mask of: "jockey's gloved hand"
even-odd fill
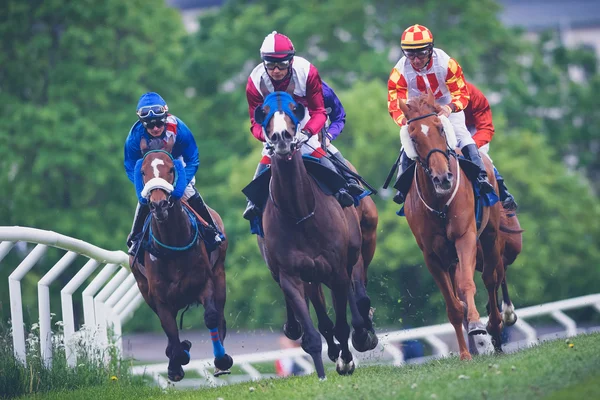
[[[297,142],[303,144],[307,142],[311,138],[312,134],[309,132],[305,130],[301,130],[297,135]]]

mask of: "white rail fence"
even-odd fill
[[[365,356],[353,351],[357,365],[361,359],[366,363],[390,364],[396,366],[400,366],[404,364],[403,354],[399,347],[402,342],[410,340],[421,340],[431,345],[435,357],[444,357],[450,354],[449,345],[439,337],[449,334],[455,342],[454,329],[450,323],[436,325],[379,334],[379,346]],[[247,380],[258,380],[265,377],[256,369],[255,364],[272,363],[280,359],[290,358],[295,361],[304,369],[305,373],[312,373],[314,369],[311,363],[305,360],[306,353],[300,348],[289,349],[257,353],[237,355],[233,354],[234,364],[240,367],[244,372],[244,376],[219,377],[215,379],[212,375],[213,359],[192,360],[186,367],[186,371],[196,371],[203,379],[185,380],[174,386],[207,385],[220,385]],[[561,335],[570,337],[580,333],[575,320],[563,313],[569,310],[592,307],[600,313],[600,293],[523,308],[515,310],[519,319],[513,327],[525,337],[519,344],[526,346],[537,344],[541,335],[526,320],[543,316],[549,316],[565,328]],[[165,376],[167,369],[168,363],[157,363],[157,364],[134,366],[132,372],[138,375],[148,374],[160,387],[166,387],[169,383]],[[324,360],[328,360],[326,350],[326,346],[324,342],[323,353]],[[482,318],[483,323],[487,323],[487,318]]]
[[[41,357],[47,366],[52,363],[52,335],[49,286],[79,257],[84,257],[89,260],[85,264],[61,290],[62,321],[64,325],[64,339],[67,361],[72,367],[78,363],[74,343],[77,339],[72,296],[99,267],[100,271],[83,291],[82,296],[84,321],[87,333],[93,336],[94,344],[104,349],[108,343],[107,331],[110,327],[114,332],[117,346],[122,351],[121,334],[121,327],[143,300],[134,278],[129,269],[128,255],[121,251],[109,251],[79,240],[50,231],[14,226],[16,227],[0,227],[0,261],[2,261],[18,242],[30,242],[36,245],[8,277],[14,353],[21,362],[26,363],[26,343],[21,292],[21,282],[26,275],[45,254],[49,246],[65,250],[65,254],[38,282],[38,295]]]
[[[79,257],[85,257],[88,261],[61,290],[61,301],[65,348],[68,364],[74,367],[77,363],[75,350],[69,345],[77,338],[72,297],[74,292],[100,267],[99,272],[83,291],[82,296],[84,321],[86,329],[95,331],[95,345],[104,348],[108,343],[108,329],[112,328],[117,346],[122,353],[121,331],[123,325],[144,300],[129,269],[128,255],[121,251],[109,251],[79,240],[50,231],[24,227],[0,227],[0,263],[18,242],[28,242],[36,245],[9,276],[9,288],[14,350],[15,356],[25,364],[26,360],[25,334],[21,293],[21,281],[44,255],[49,246],[65,250],[66,254],[38,281],[38,297],[41,353],[46,366],[52,362],[52,338],[49,285],[54,281]],[[455,334],[451,323],[437,325],[380,334],[379,347],[370,353],[367,360],[361,354],[356,361],[387,363],[398,366],[405,362],[399,344],[408,340],[421,340],[430,344],[436,357],[447,356],[450,352],[448,344],[439,337]],[[577,324],[565,311],[593,306],[600,313],[600,293],[516,310],[519,318],[514,328],[524,336],[523,344],[530,345],[538,343],[538,332],[526,321],[541,316],[549,316],[564,327],[564,336],[575,336],[579,331]],[[196,384],[207,385],[221,385],[237,380],[260,379],[264,377],[256,368],[256,364],[273,362],[282,358],[293,358],[308,374],[314,370],[312,364],[304,359],[305,352],[300,348],[258,353],[234,355],[235,364],[244,371],[246,376],[214,379],[210,370],[214,359],[193,360],[187,365],[186,370],[196,370],[203,378]],[[159,386],[166,387],[169,383],[163,376],[167,369],[167,362],[133,367],[133,374],[148,374]],[[324,359],[328,359],[324,347]]]

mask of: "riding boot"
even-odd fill
[[[335,159],[339,161],[342,165],[347,168],[342,167],[338,167],[338,172],[346,179],[348,187],[348,191],[353,195],[360,196],[364,191],[363,187],[359,184],[358,180],[350,172],[350,168],[347,162],[339,150],[334,156]]]
[[[504,178],[502,176],[494,166],[494,171],[496,179],[498,183],[499,189],[499,196],[502,203],[504,209],[511,211],[517,210],[518,206],[512,194],[508,192],[507,188],[504,182]]]
[[[243,218],[251,221],[256,216],[260,216],[260,211],[253,202],[247,199],[247,206],[243,214]],[[269,169],[269,164],[265,164],[259,163],[256,170],[254,175],[253,180],[263,173],[268,167]]]
[[[354,199],[352,195],[351,195],[346,188],[342,188],[334,195],[339,202],[342,207],[348,207],[354,205]],[[336,168],[330,160],[326,157],[321,157],[320,162],[322,165],[335,172],[338,173]]]
[[[129,235],[128,235],[126,243],[128,247],[128,254],[133,255],[137,246],[138,240],[139,240],[138,236],[142,232],[145,221],[149,213],[149,206],[146,204],[142,204],[138,202],[135,213],[132,229]]]
[[[206,235],[210,237],[214,237],[215,243],[221,243],[225,239],[224,235],[220,232],[204,202],[200,195],[196,190],[196,193],[187,200],[188,204],[209,224],[205,227],[205,231]]]
[[[409,158],[402,149],[401,156],[401,160],[397,175],[397,179],[409,168],[413,161]],[[404,203],[405,199],[407,193],[402,193],[399,189],[393,198],[394,202],[400,205]]]
[[[488,179],[487,174],[484,163],[475,144],[471,144],[464,146],[461,150],[463,156],[468,160],[472,162],[479,167],[480,172],[477,181],[479,185],[480,190],[482,194],[490,193],[494,191],[494,189]]]

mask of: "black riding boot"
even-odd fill
[[[475,144],[470,144],[463,147],[461,151],[464,157],[478,166],[480,170],[477,180],[480,188],[481,194],[491,193],[495,190],[488,179],[486,169],[477,147]]]
[[[518,206],[512,194],[509,193],[506,186],[504,182],[504,178],[500,174],[496,168],[494,167],[495,176],[498,183],[499,189],[499,193],[500,201],[502,202],[503,208],[507,210],[512,211],[517,210]]]
[[[138,240],[137,236],[142,232],[145,221],[149,213],[149,206],[146,204],[142,204],[138,202],[135,213],[132,229],[129,235],[128,235],[126,243],[128,247],[128,254],[133,255],[137,246],[137,242]]]
[[[248,198],[247,206],[243,214],[243,218],[244,218],[250,221],[256,216],[260,215],[260,211]],[[254,175],[253,180],[257,178],[262,172],[269,168],[268,164],[259,163],[256,170]]]
[[[209,224],[205,229],[205,233],[210,237],[214,237],[214,241],[218,243],[222,242],[224,238],[215,223],[200,194],[197,192],[187,200],[188,204]]]
[[[397,175],[397,179],[409,168],[413,161],[409,158],[402,149],[400,166]],[[405,202],[405,198],[407,193],[402,193],[399,189],[393,198],[394,202],[400,205]]]
[[[354,205],[354,200],[352,196],[346,188],[342,188],[334,195],[339,202],[342,207],[348,207]],[[321,157],[320,162],[322,165],[335,172],[338,173],[336,168],[330,160],[326,157]],[[361,192],[362,194],[362,189]]]
[[[350,168],[347,162],[339,150],[334,156],[334,158],[347,168],[339,167],[338,172],[346,179],[348,187],[348,191],[353,195],[358,196],[362,194],[365,190],[360,185],[358,181],[350,172]]]

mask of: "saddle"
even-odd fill
[[[317,184],[321,191],[327,195],[332,196],[346,186],[346,180],[339,174],[320,164],[319,159],[306,155],[302,155],[303,161],[309,175]],[[269,197],[269,185],[271,177],[271,170],[269,168],[264,171],[242,190],[246,196],[262,213]],[[256,217],[251,223],[251,233],[263,236],[262,225],[262,217]]]
[[[458,159],[460,167],[472,184],[474,193],[474,203],[475,215],[477,226],[477,231],[480,228],[483,211],[483,207],[490,207],[497,203],[499,199],[495,192],[492,192],[482,196],[479,187],[477,180],[479,173],[479,168],[477,165],[463,157],[462,155],[458,155]],[[414,177],[414,170],[416,167],[416,162],[413,161],[411,165],[403,172],[394,185],[394,188],[404,193],[408,193],[409,189],[411,188]],[[398,216],[405,216],[404,205],[397,213]]]

